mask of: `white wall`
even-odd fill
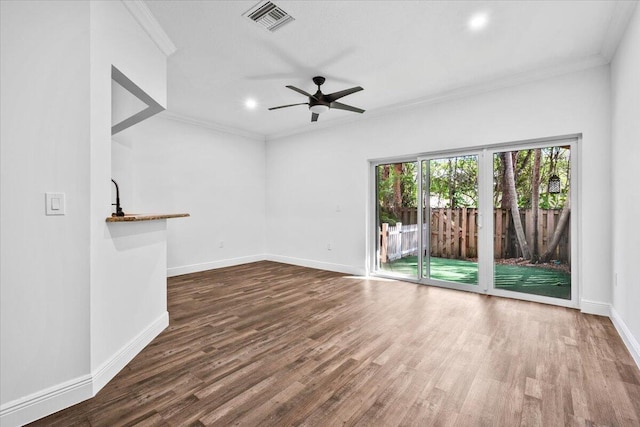
[[[89,315],[89,3],[70,1],[15,2],[1,1],[0,5],[1,123],[1,182],[0,225],[1,229],[0,374],[3,426],[12,424],[12,415],[6,409],[34,394],[69,381],[80,383],[90,373]],[[66,193],[66,216],[45,216],[44,192]],[[78,397],[71,388],[69,398]]]
[[[189,218],[174,219],[168,221],[168,272],[169,276],[259,260],[264,258],[265,217],[265,143],[157,116],[124,131],[114,138],[118,143],[118,163],[130,164],[133,176],[130,184],[134,193],[129,200],[122,201],[131,212],[188,212]]]
[[[160,103],[166,103],[166,59],[120,1],[5,2],[1,4],[2,27],[1,48],[2,83],[1,163],[2,168],[1,241],[1,394],[0,423],[9,426],[31,421],[92,396],[168,323],[166,308],[166,222],[106,225],[105,218],[111,214],[111,67],[113,63]],[[49,191],[66,193],[66,216],[44,216],[44,193]]]
[[[637,7],[611,65],[612,99],[612,129],[613,201],[611,211],[613,215],[613,276],[610,280],[613,284],[613,319],[630,347],[635,349],[636,364],[640,365],[640,282],[637,271],[637,264],[640,257],[640,234],[637,228],[637,215],[640,210],[640,191],[637,185],[640,156],[640,9]]]
[[[582,232],[579,263],[582,274],[580,278],[583,304],[590,311],[608,311],[611,272],[609,211],[601,207],[610,205],[610,111],[609,68],[605,66],[461,99],[404,110],[392,115],[374,117],[331,129],[287,137],[267,142],[267,251],[273,259],[349,272],[364,272],[366,264],[366,237],[367,195],[369,191],[368,159],[475,146],[578,133],[584,134],[580,149],[582,174],[580,190]],[[332,251],[327,251],[327,243],[332,243]]]
[[[91,207],[90,216],[91,238],[91,367],[94,377],[94,393],[119,371],[135,353],[131,348],[139,349],[164,328],[168,322],[166,307],[166,261],[165,222],[128,224],[107,224],[104,219],[111,215],[113,198],[111,155],[112,151],[111,128],[111,66],[115,66],[144,91],[162,105],[166,107],[166,57],[120,1],[91,1],[90,5],[91,23],[90,57],[91,61],[91,164]]]

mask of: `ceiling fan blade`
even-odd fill
[[[272,110],[284,108],[301,105],[308,105],[308,103],[296,103],[298,104],[293,104],[285,105],[274,107],[268,108],[268,110]]]
[[[311,122],[317,122],[319,116],[320,115],[316,113],[312,113],[311,120]]]
[[[298,88],[291,85],[287,85],[286,87],[297,92],[315,100],[317,100],[317,98],[313,95],[310,94],[303,90]]]
[[[365,112],[365,110],[355,107],[334,101],[330,104],[330,108],[333,109],[337,109],[361,113]]]
[[[329,98],[331,102],[356,92],[364,90],[361,86],[357,86],[349,89],[347,89],[337,92],[331,94],[325,95],[325,98]]]

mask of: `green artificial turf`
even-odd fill
[[[559,270],[530,266],[494,264],[495,274],[494,278],[495,288],[500,289],[553,297],[565,299],[571,299],[571,278],[570,273]],[[470,261],[431,257],[431,278],[473,285],[478,285],[478,263]],[[417,256],[410,256],[389,263],[381,264],[381,270],[413,277],[417,277]]]

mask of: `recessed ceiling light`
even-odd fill
[[[256,100],[252,98],[248,98],[245,102],[245,107],[250,110],[254,110],[257,106],[257,102]]]
[[[473,31],[478,31],[484,29],[487,25],[489,21],[489,17],[488,13],[484,12],[480,12],[475,14],[469,19],[468,24],[468,28]]]

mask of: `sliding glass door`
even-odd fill
[[[568,300],[572,300],[571,259],[571,144],[493,152],[493,202],[494,206],[493,273],[493,289]]]
[[[375,265],[378,271],[392,275],[418,279],[418,208],[418,161],[379,164],[375,167],[376,183],[376,213],[377,241]]]
[[[436,281],[475,286],[479,283],[477,255],[478,249],[477,217],[479,204],[478,191],[478,154],[462,154],[453,156],[421,159],[422,179],[422,198],[423,214],[421,218],[423,231],[422,276],[428,282]]]
[[[417,156],[410,160],[378,162],[373,165],[375,185],[375,244],[373,272],[380,275],[407,279],[421,283],[575,307],[579,296],[575,284],[576,272],[571,260],[575,260],[577,227],[570,211],[574,205],[577,137],[485,148],[480,151],[441,153],[430,156]]]

